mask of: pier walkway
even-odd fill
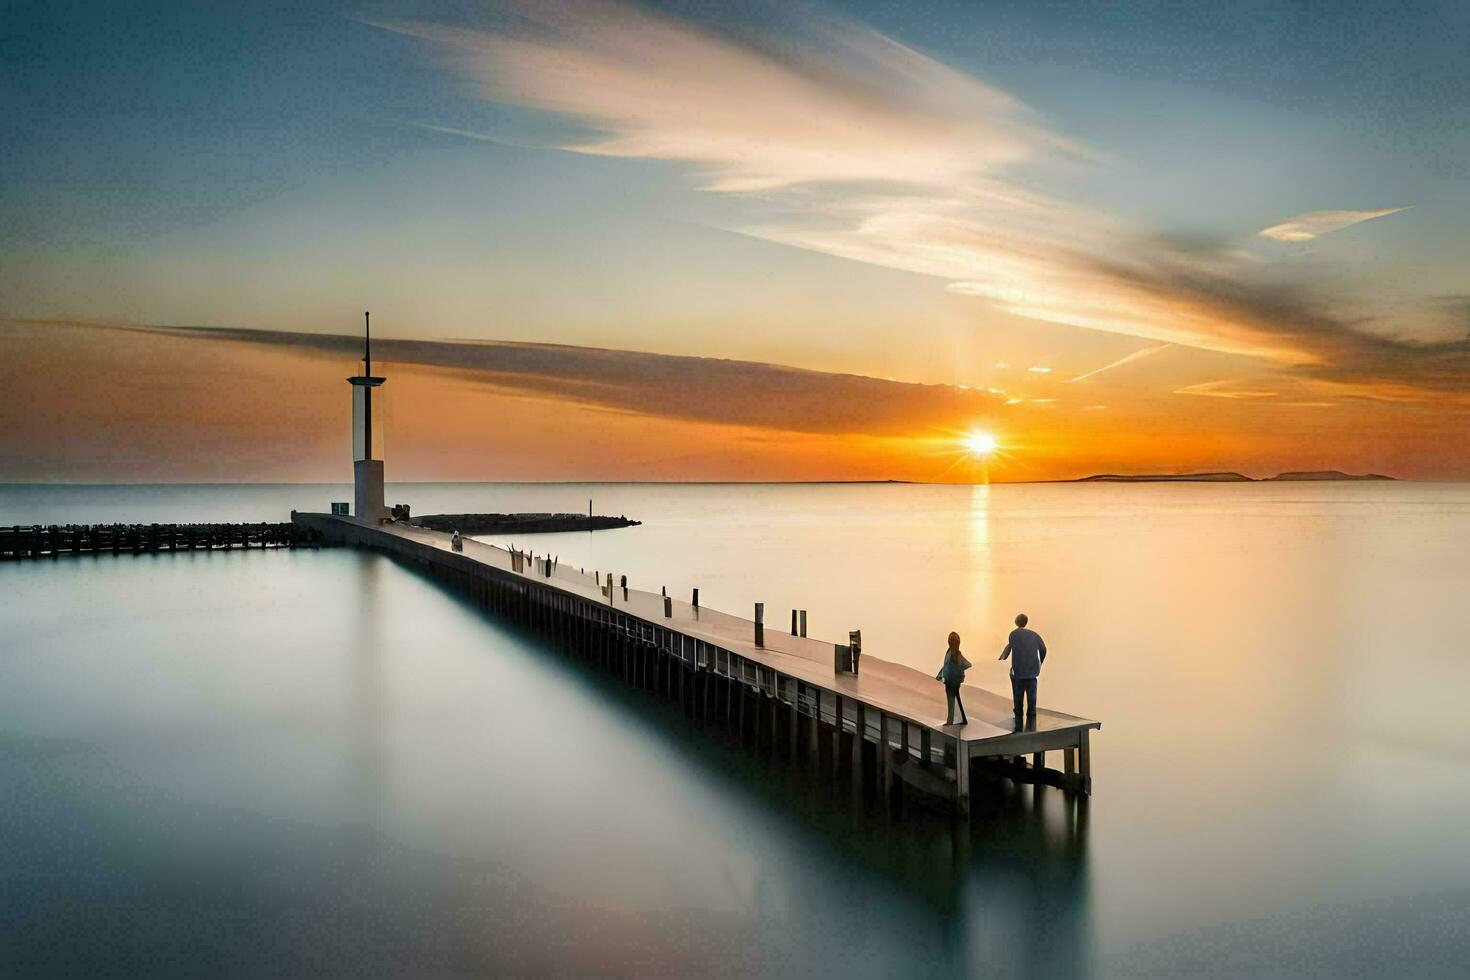
[[[1101,723],[1043,707],[1022,732],[1014,729],[1011,698],[966,684],[963,694],[970,722],[963,726],[946,726],[944,689],[930,674],[862,652],[857,674],[837,669],[837,646],[765,625],[762,643],[757,645],[755,621],[651,592],[612,585],[612,574],[600,576],[466,538],[456,552],[449,534],[398,523],[366,524],[344,517],[293,512],[292,521],[324,542],[367,548],[404,558],[456,586],[486,607],[532,625],[561,645],[623,672],[629,679],[681,701],[689,712],[714,712],[747,727],[747,709],[756,729],[793,756],[806,755],[860,783],[873,780],[885,795],[904,783],[925,798],[943,800],[963,814],[969,811],[971,765],[990,760],[1021,779],[1051,783],[1084,795],[1091,793],[1089,733]],[[1063,770],[1046,769],[1045,753],[1062,752]]]

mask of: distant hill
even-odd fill
[[[1209,472],[1207,473],[1176,474],[1123,475],[1115,474],[1099,474],[1079,479],[1071,482],[1251,482],[1255,482],[1249,477],[1236,472]]]
[[[1182,474],[1156,474],[1136,475],[1100,474],[1065,482],[1110,482],[1133,483],[1172,482],[1219,482],[1223,483],[1254,482],[1371,481],[1395,480],[1395,478],[1378,474],[1355,475],[1333,470],[1319,471],[1288,471],[1273,477],[1258,480],[1237,472],[1213,472]]]
[[[1378,474],[1355,475],[1333,470],[1324,471],[1294,471],[1282,473],[1270,479],[1274,481],[1370,481],[1393,480],[1396,478]]]

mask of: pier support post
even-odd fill
[[[1090,760],[1089,731],[1085,729],[1079,733],[1078,757],[1079,773],[1079,790],[1084,795],[1091,795]]]
[[[788,730],[788,760],[795,765],[799,760],[800,728],[800,715],[797,709],[797,705],[794,701],[788,704],[784,703],[785,718]]]
[[[743,682],[732,681],[735,691],[735,695],[738,700],[737,710],[737,726],[741,742],[744,743],[746,728],[745,720],[746,714],[746,688]]]
[[[957,739],[956,758],[957,814],[962,817],[968,817],[970,810],[970,763],[969,744],[961,739]]]
[[[814,771],[821,771],[821,747],[820,728],[821,724],[819,713],[807,718],[806,743],[806,754]]]
[[[864,751],[866,720],[866,704],[860,700],[855,700],[855,720],[851,759],[853,791],[855,795],[861,794],[864,782]]]
[[[888,740],[889,715],[885,712],[879,712],[879,733],[877,765],[879,785],[879,796],[886,814],[891,813],[893,765],[892,754]]]
[[[782,754],[782,724],[785,719],[784,704],[776,693],[770,697],[770,728],[771,750],[773,755]]]
[[[838,693],[834,698],[834,721],[832,739],[832,763],[834,776],[840,778],[842,766],[842,751],[844,732],[844,710],[843,697]]]

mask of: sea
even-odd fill
[[[728,975],[883,977],[1466,976],[1470,959],[1470,484],[1368,483],[925,485],[893,484],[390,484],[388,496],[420,513],[557,511],[625,515],[643,523],[622,530],[493,538],[682,597],[747,616],[758,601],[778,629],[794,607],[808,611],[809,635],[837,640],[860,628],[865,654],[936,670],[950,630],[959,631],[975,685],[1006,692],[1006,665],[997,660],[1015,614],[1026,612],[1050,650],[1039,686],[1042,705],[1102,721],[1092,740],[1094,796],[1082,802],[1053,788],[979,779],[969,826],[910,809],[894,820],[804,769],[760,756],[478,609],[406,565],[341,548],[83,557],[0,563],[0,976]],[[352,497],[346,485],[44,486],[0,486],[0,523],[278,521]]]

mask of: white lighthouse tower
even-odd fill
[[[353,515],[359,522],[377,524],[388,516],[384,501],[384,466],[382,458],[375,458],[374,439],[373,390],[383,385],[387,378],[371,375],[370,314],[365,312],[365,342],[362,375],[347,378],[353,389],[353,420],[352,425],[355,493]]]

